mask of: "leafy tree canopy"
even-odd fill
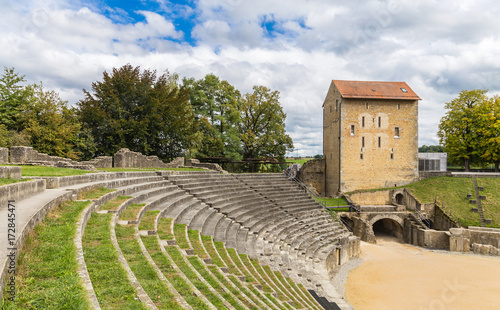
[[[285,152],[293,150],[293,144],[292,140],[285,130],[285,122],[286,116],[279,102],[279,92],[270,90],[263,86],[254,86],[253,93],[246,94],[240,102],[239,107],[241,114],[241,120],[239,124],[239,129],[241,141],[243,145],[243,156],[245,159],[250,158],[277,158],[284,162]]]
[[[188,89],[177,86],[177,75],[170,75],[165,73],[157,77],[156,71],[143,70],[128,64],[120,68],[114,68],[111,73],[104,72],[102,81],[94,82],[92,86],[93,93],[84,90],[85,98],[78,103],[78,115],[84,129],[91,131],[97,150],[94,155],[112,155],[120,149],[125,147],[147,155],[155,155],[164,160],[185,154],[195,136],[193,111],[188,99]]]

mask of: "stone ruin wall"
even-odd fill
[[[313,159],[308,161],[302,166],[297,175],[297,177],[300,181],[309,186],[312,186],[320,196],[324,196],[325,192],[325,177],[324,173],[325,167],[325,161],[322,157],[321,159]]]
[[[213,163],[202,163],[197,159],[189,159],[187,160],[186,161],[186,166],[197,168],[206,168],[206,169],[218,171],[222,173],[226,172],[219,164]]]
[[[127,168],[176,168],[184,166],[184,157],[179,157],[175,159],[169,163],[165,163],[156,156],[147,156],[140,153],[131,151],[127,148],[123,148],[118,151],[114,156],[114,167]]]

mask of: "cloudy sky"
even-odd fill
[[[244,93],[250,92],[253,85],[263,85],[280,92],[282,105],[287,115],[287,130],[296,144],[293,155],[313,155],[322,153],[322,103],[332,79],[392,81],[406,81],[423,100],[419,104],[419,145],[437,144],[437,126],[444,113],[444,103],[455,98],[462,89],[489,89],[491,94],[500,93],[500,5],[498,1],[432,0],[349,0],[192,0],[188,1],[166,0],[16,0],[0,0],[0,66],[13,67],[31,83],[43,81],[45,88],[58,91],[71,105],[83,97],[82,88],[90,89],[92,81],[101,80],[103,71],[129,63],[142,68],[178,73],[182,77],[202,78],[210,72],[226,80]]]

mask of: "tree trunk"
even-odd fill
[[[496,161],[495,164],[495,172],[499,172],[499,164],[500,162],[498,161]]]
[[[464,160],[465,172],[469,172],[470,170],[470,159],[468,158],[464,158]]]

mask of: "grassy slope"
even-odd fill
[[[480,226],[479,216],[478,213],[473,213],[471,210],[475,205],[470,204],[467,198],[467,194],[475,195],[474,191],[472,178],[439,177],[426,179],[406,186],[422,203],[430,203],[436,200],[441,203],[446,213],[451,215],[454,219],[459,218],[462,226]],[[484,186],[485,190],[480,194],[486,196],[487,200],[482,201],[485,217],[492,219],[492,224],[486,226],[491,227],[500,227],[500,178],[478,178],[478,186]]]

